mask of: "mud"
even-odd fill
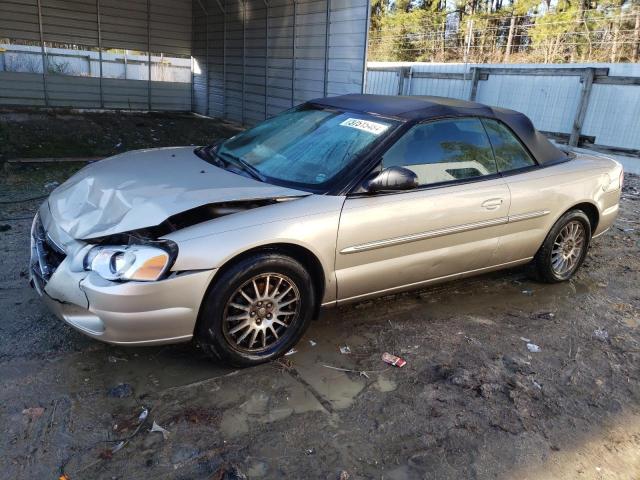
[[[620,217],[613,230],[594,242],[586,263],[572,282],[546,286],[529,280],[523,269],[506,271],[324,312],[296,348],[297,352],[271,364],[238,372],[209,360],[193,344],[148,348],[118,348],[89,340],[57,320],[46,311],[26,282],[29,220],[39,202],[0,203],[0,224],[10,228],[0,231],[0,409],[0,456],[4,477],[14,479],[55,478],[65,472],[71,480],[127,478],[187,479],[248,478],[337,479],[344,470],[352,479],[459,478],[547,479],[551,478],[618,479],[640,478],[640,255],[640,177],[627,177]],[[0,202],[44,194],[44,183],[63,180],[76,166],[38,168],[34,166],[6,167],[0,181]],[[401,370],[381,362],[381,354],[386,351],[402,356],[409,363]],[[108,395],[119,384],[128,384],[127,396]],[[161,433],[149,432],[153,421],[170,432],[165,440]],[[138,429],[138,417],[145,407],[150,411],[144,425]],[[527,342],[540,346],[539,353],[528,352]],[[339,346],[349,345],[352,354],[340,354]]]

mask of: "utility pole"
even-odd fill
[[[512,13],[510,20],[510,24],[509,29],[506,49],[505,54],[503,59],[503,63],[508,63],[510,56],[512,46],[515,27],[515,23],[516,19],[515,15]]]
[[[635,63],[638,62],[640,55],[640,7],[636,7],[635,12],[635,20],[634,37],[632,58],[631,62]]]

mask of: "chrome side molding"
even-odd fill
[[[339,252],[342,254],[350,254],[398,245],[408,243],[459,233],[510,223],[532,219],[548,215],[551,210],[540,210],[517,215],[501,217],[494,219],[427,231],[409,235],[374,241],[344,248]]]

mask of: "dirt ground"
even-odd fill
[[[206,145],[221,137],[229,137],[239,130],[238,126],[216,119],[202,117],[187,113],[85,112],[57,110],[46,111],[40,110],[0,110],[0,161],[16,158],[53,157],[105,157],[130,150],[144,148],[183,145]]]
[[[316,479],[639,479],[640,467],[640,177],[627,176],[620,216],[613,230],[594,242],[585,265],[572,282],[545,286],[528,280],[523,269],[502,272],[324,312],[291,355],[278,362],[236,372],[208,359],[192,344],[147,348],[112,347],[84,337],[49,314],[26,282],[29,221],[40,200],[10,203],[45,193],[44,184],[65,179],[78,165],[5,165],[0,178],[0,355],[0,471],[9,479],[53,479],[65,473],[69,479]],[[385,350],[403,356],[408,364],[400,370],[380,362]],[[170,433],[149,432],[154,422]],[[532,354],[525,339],[542,349]],[[139,416],[147,408],[149,414],[140,427]],[[349,346],[352,354],[340,354],[340,346]]]

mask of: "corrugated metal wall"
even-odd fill
[[[159,65],[163,60],[157,55],[172,56],[191,56],[192,28],[192,0],[0,0],[0,38],[19,43],[26,40],[41,46],[44,41],[45,52],[51,43],[73,45],[79,52],[91,50],[125,49],[144,52],[153,65]],[[192,102],[191,83],[155,80],[155,72],[145,66],[152,75],[144,80],[107,78],[98,72],[90,76],[50,72],[51,68],[42,68],[43,62],[50,67],[45,58],[39,67],[26,72],[0,71],[0,105],[20,105],[57,107],[171,110],[190,111]]]
[[[363,0],[0,0],[0,38],[17,42],[30,41],[29,45],[44,45],[44,53],[53,44],[73,45],[87,61],[90,52],[89,67],[102,65],[94,53],[117,49],[145,52],[149,59],[160,61],[156,55],[193,55],[192,84],[178,82],[156,81],[153,68],[151,81],[116,78],[104,71],[71,75],[52,72],[48,62],[31,55],[41,65],[28,71],[0,71],[0,105],[20,105],[89,108],[120,108],[164,110],[191,110],[204,114],[224,117],[249,125],[312,98],[361,91],[366,53],[369,1]],[[138,76],[146,65],[137,65]]]
[[[194,73],[194,109],[200,113],[227,118],[250,125],[309,99],[346,93],[360,93],[362,89],[368,19],[368,0],[214,0],[203,1],[194,10],[193,57],[198,73]]]
[[[489,75],[488,79],[477,82],[476,101],[483,103],[518,110],[528,115],[539,130],[567,134],[571,133],[581,94],[580,76],[524,75]],[[431,95],[465,99],[470,99],[472,80],[472,69],[476,67],[487,68],[609,68],[609,76],[625,76],[640,77],[640,64],[577,64],[565,65],[531,64],[506,65],[500,64],[461,64],[393,63],[371,62],[367,77],[367,93],[397,95],[400,91],[405,95]],[[595,143],[599,145],[636,150],[640,149],[640,85],[593,84],[581,135],[595,137]],[[410,68],[409,78],[402,79],[397,70],[401,67]],[[442,78],[430,78],[420,77],[420,73],[440,73]],[[464,78],[445,78],[449,74],[462,74]]]

